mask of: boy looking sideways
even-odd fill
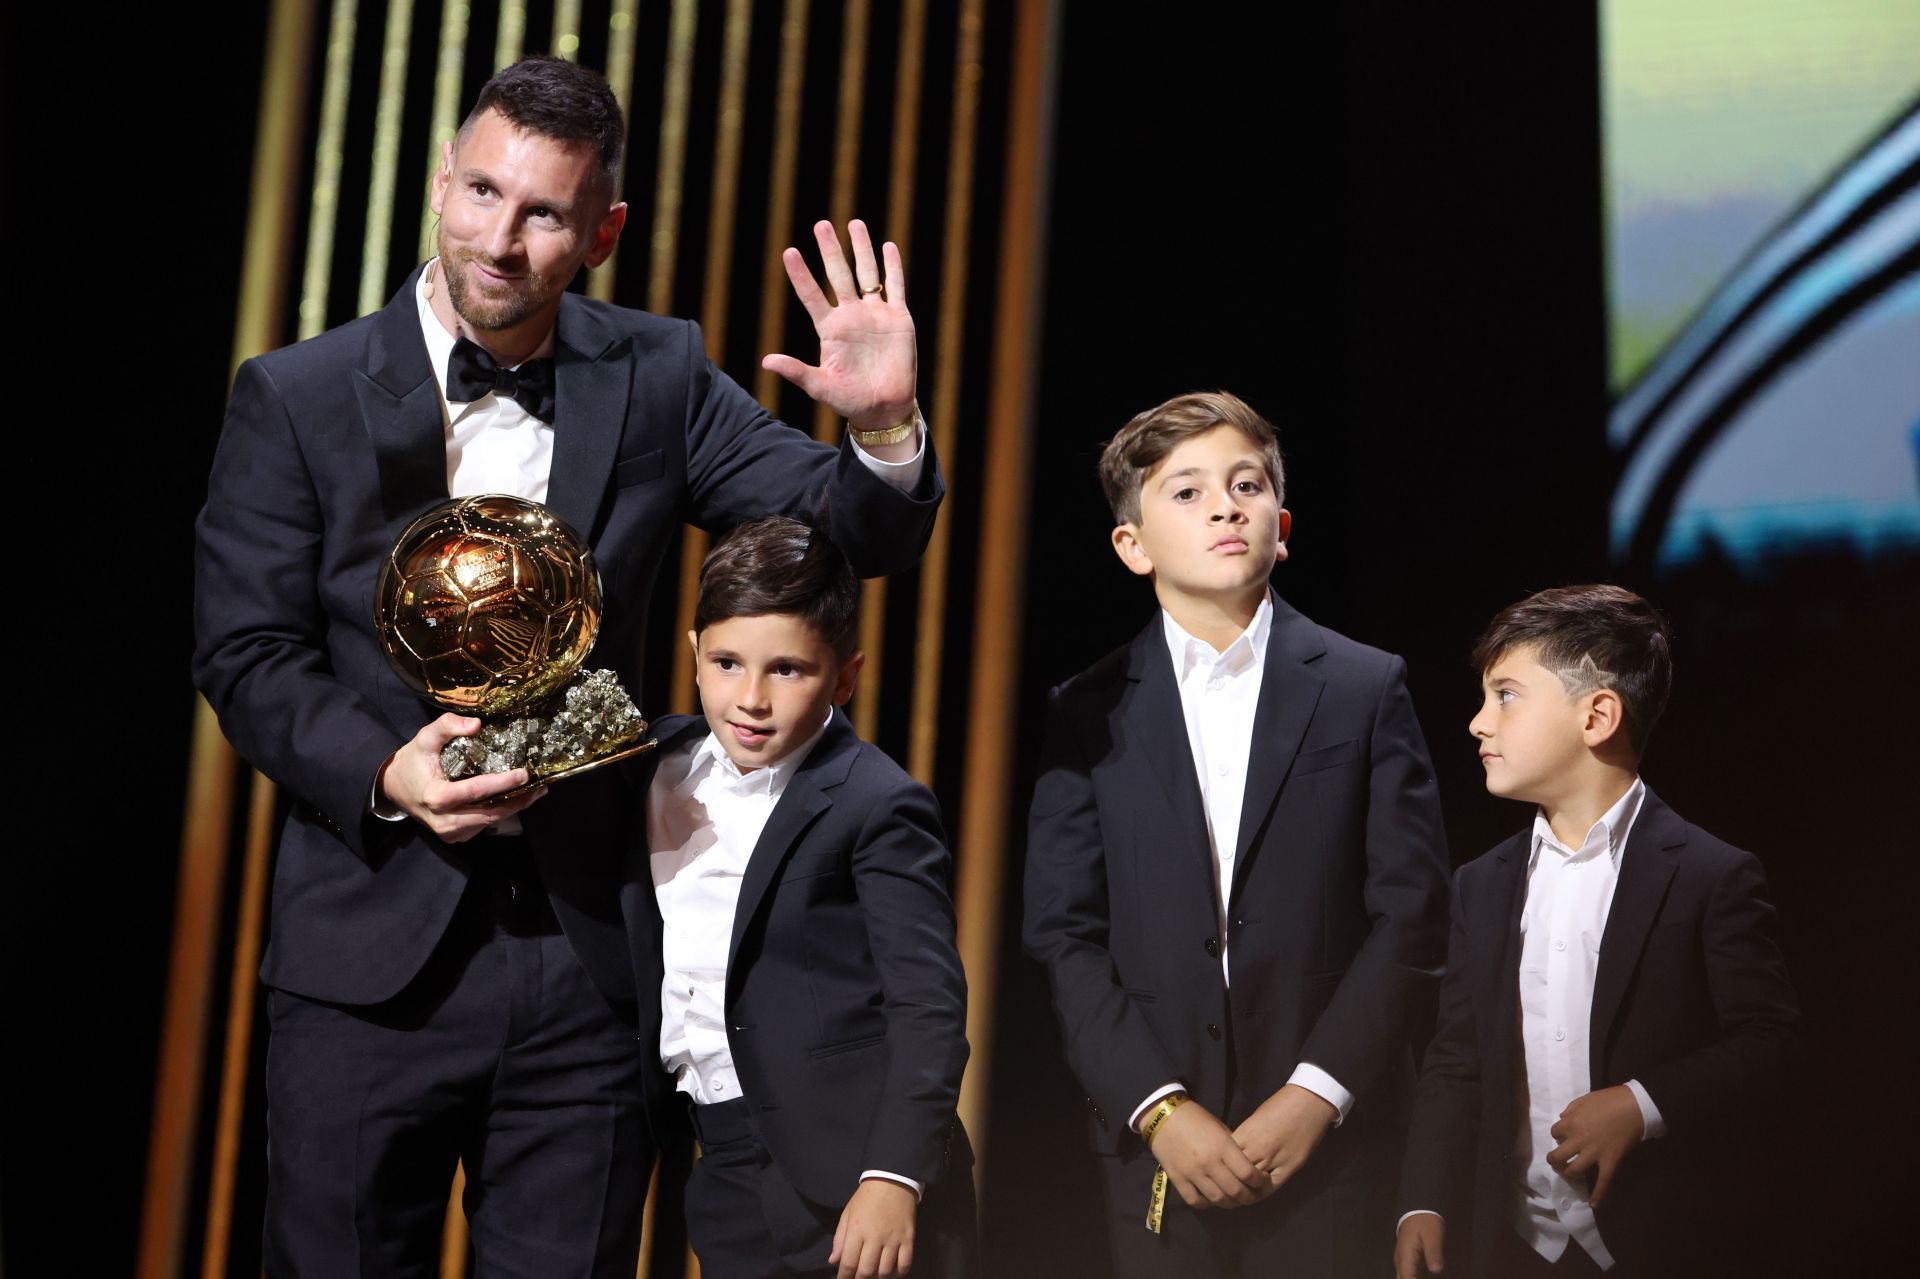
[[[1445,857],[1435,784],[1399,659],[1318,626],[1277,598],[1267,580],[1291,533],[1274,428],[1235,395],[1185,394],[1136,416],[1106,445],[1099,471],[1114,516],[1111,543],[1125,567],[1150,581],[1160,610],[1131,643],[1054,690],[1031,816],[1025,891],[1025,947],[1048,971],[1070,1062],[1086,1093],[1090,1134],[1101,1164],[1113,1263],[1120,1276],[1367,1275],[1379,1269],[1363,1214],[1389,1202],[1414,1076],[1409,1029],[1443,956]]]
[[[654,727],[660,744],[643,769],[644,837],[636,830],[624,901],[640,989],[660,992],[644,1043],[657,1047],[655,1114],[690,1123],[702,1149],[685,1191],[689,1238],[706,1274],[721,1279],[767,1276],[943,1276],[972,1273],[976,1255],[970,1147],[954,1113],[965,1060],[965,980],[955,946],[949,858],[934,796],[854,732],[843,712],[863,660],[854,648],[860,584],[824,533],[777,516],[742,525],[717,544],[703,563],[692,642],[703,717],[667,716]]]
[[[1738,1265],[1739,1211],[1755,1197],[1742,1129],[1782,1097],[1799,1016],[1758,861],[1682,820],[1638,776],[1648,739],[1666,704],[1672,676],[1667,630],[1647,601],[1619,587],[1600,585],[1545,590],[1500,612],[1474,649],[1485,700],[1471,722],[1490,793],[1536,806],[1532,825],[1458,871],[1437,1033],[1426,1055],[1403,1176],[1395,1265],[1401,1279],[1449,1265],[1475,1276],[1644,1275],[1715,1276]],[[1458,1265],[1464,1234],[1472,1266]]]

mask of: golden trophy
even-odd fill
[[[412,688],[444,709],[483,720],[480,733],[450,742],[441,754],[442,771],[450,779],[526,767],[532,780],[496,801],[639,754],[657,744],[644,738],[648,726],[610,669],[580,673],[596,637],[603,609],[600,582],[590,549],[574,530],[545,506],[529,500],[492,493],[450,500],[421,515],[401,535],[381,568],[375,599],[375,628],[393,670]]]

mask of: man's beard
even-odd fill
[[[441,272],[445,277],[450,303],[457,314],[476,331],[486,332],[510,329],[522,323],[544,306],[552,292],[549,282],[537,276],[522,276],[505,296],[491,297],[469,287],[463,265],[473,261],[492,268],[492,260],[473,250],[455,250],[446,244],[443,229],[439,249]]]

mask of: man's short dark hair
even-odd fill
[[[1099,478],[1116,524],[1135,523],[1141,518],[1141,494],[1146,475],[1184,441],[1223,426],[1231,426],[1261,452],[1277,499],[1284,506],[1284,467],[1276,429],[1254,409],[1229,391],[1184,393],[1136,415],[1106,443],[1098,465]]]
[[[521,130],[566,143],[591,145],[596,151],[602,177],[610,193],[616,181],[626,138],[626,125],[617,99],[601,75],[578,64],[544,54],[523,59],[497,72],[484,86],[459,132],[463,135],[484,112],[492,109]]]
[[[1629,590],[1600,583],[1543,590],[1499,612],[1475,645],[1472,660],[1482,676],[1505,655],[1525,647],[1535,647],[1539,664],[1556,673],[1571,696],[1609,688],[1621,699],[1629,743],[1637,756],[1644,752],[1649,735],[1666,707],[1673,678],[1668,625],[1651,603]]]
[[[721,539],[703,561],[694,619],[696,634],[725,619],[776,614],[799,617],[845,658],[855,646],[860,598],[860,583],[844,556],[823,532],[791,517],[772,516],[742,524]]]

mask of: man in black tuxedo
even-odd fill
[[[831,526],[861,573],[897,572],[919,556],[943,489],[914,405],[915,345],[896,248],[885,245],[884,270],[861,223],[851,223],[851,271],[828,224],[817,226],[832,303],[791,248],[785,265],[822,339],[819,367],[774,354],[765,363],[849,418],[851,439],[837,451],[775,421],[707,360],[696,326],[593,302],[564,292],[581,267],[605,262],[626,219],[614,187],[625,130],[617,103],[597,75],[556,59],[527,59],[488,82],[433,182],[440,251],[381,312],[240,367],[198,528],[195,677],[237,749],[292,796],[274,879],[271,938],[261,975],[270,988],[268,1268],[275,1273],[429,1273],[436,1261],[443,1204],[457,1158],[467,1166],[467,1207],[482,1268],[501,1273],[632,1274],[652,1141],[633,1044],[636,994],[618,907],[617,786],[586,776],[551,798],[485,803],[526,780],[521,771],[448,783],[436,764],[441,746],[478,722],[431,712],[389,671],[370,621],[381,559],[410,520],[447,496],[499,490],[543,501],[591,541],[608,601],[594,658],[636,688],[646,602],[664,549],[681,521],[718,528],[767,511],[803,511]]]
[[[1777,941],[1764,873],[1757,859],[1683,820],[1639,778],[1639,762],[1669,694],[1671,669],[1665,625],[1645,599],[1612,585],[1547,589],[1502,611],[1476,647],[1485,698],[1471,725],[1491,793],[1537,805],[1531,825],[1458,871],[1438,1026],[1425,1058],[1403,1172],[1395,1268],[1400,1279],[1441,1272],[1493,1279],[1611,1274],[1695,1279],[1769,1272],[1750,1246],[1770,1192],[1766,1123],[1789,1090],[1800,1012]]]
[[[1070,1063],[1087,1095],[1089,1135],[1102,1164],[1113,1265],[1124,1276],[1374,1275],[1382,1260],[1368,1241],[1388,1209],[1413,1081],[1412,1033],[1434,988],[1444,942],[1445,859],[1436,788],[1399,659],[1314,624],[1274,595],[1267,579],[1289,536],[1274,428],[1234,395],[1183,395],[1133,418],[1105,448],[1100,471],[1116,521],[1112,542],[1127,568],[1151,579],[1161,609],[1134,641],[1055,690],[1031,816],[1025,894],[1025,946],[1048,970]]]
[[[655,992],[640,1021],[659,1113],[689,1124],[702,1149],[685,1191],[689,1240],[711,1279],[889,1276],[958,1279],[976,1268],[971,1146],[954,1112],[966,1059],[966,983],[955,945],[949,857],[934,796],[854,731],[842,710],[859,674],[857,581],[830,540],[795,520],[772,517],[744,525],[713,548],[703,568],[693,635],[703,716],[669,716],[657,725],[660,747],[631,770],[635,811],[623,897],[639,990]]]

